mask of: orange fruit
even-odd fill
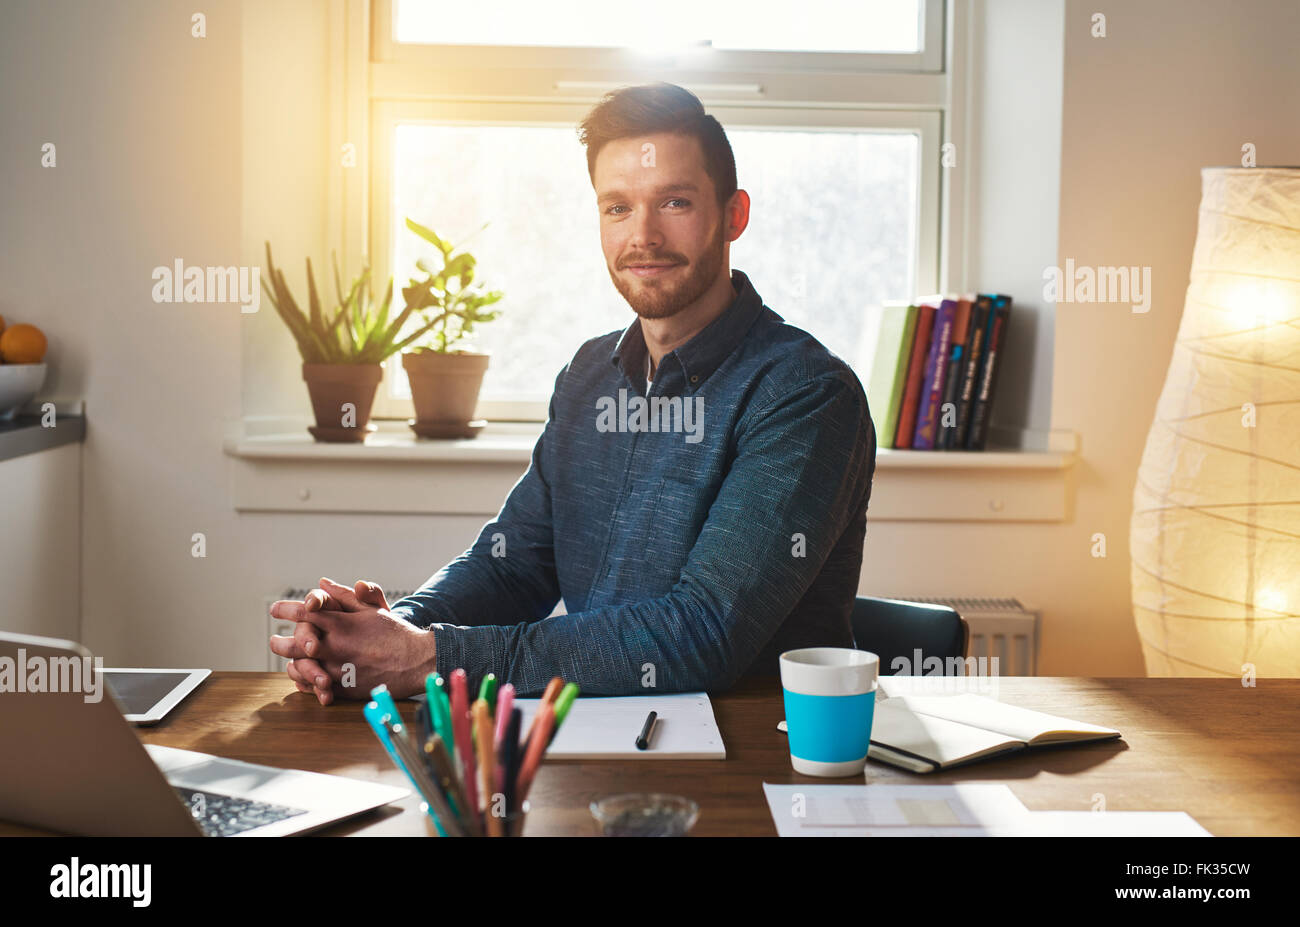
[[[35,326],[28,324],[17,324],[4,329],[0,336],[0,360],[8,364],[37,364],[41,362],[47,350],[47,339],[43,332]]]

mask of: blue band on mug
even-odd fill
[[[801,759],[827,763],[854,761],[865,757],[868,753],[875,698],[874,692],[843,696],[824,696],[800,694],[783,688],[786,719],[791,754]]]

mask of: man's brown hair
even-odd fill
[[[695,138],[703,152],[705,170],[714,185],[720,210],[738,188],[734,156],[725,132],[715,117],[706,114],[700,100],[685,88],[664,82],[625,87],[607,93],[579,124],[579,140],[587,149],[589,176],[594,181],[594,170],[598,154],[605,144],[613,140],[649,134],[666,132]]]

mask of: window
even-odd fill
[[[626,327],[635,317],[610,282],[600,247],[598,214],[575,126],[605,91],[621,86],[663,79],[689,88],[724,125],[735,154],[739,184],[752,198],[750,226],[731,248],[731,267],[747,272],[767,305],[856,366],[869,305],[939,289],[941,249],[940,148],[946,138],[942,0],[805,1],[797,24],[775,2],[655,4],[657,22],[690,24],[667,35],[628,21],[622,8],[593,0],[483,4],[462,9],[447,23],[430,0],[372,0],[367,82],[369,207],[359,218],[377,274],[403,286],[428,247],[403,227],[408,215],[476,254],[480,282],[504,292],[500,317],[477,332],[473,346],[492,353],[479,413],[493,419],[543,420],[554,376],[584,340]],[[375,414],[405,418],[412,414],[400,361],[393,360]],[[691,12],[706,6],[729,14],[710,23]],[[362,210],[356,195],[347,209]]]
[[[916,53],[924,48],[922,4],[917,0],[802,0],[795,17],[787,0],[750,0],[704,4],[691,0],[659,0],[633,21],[626,6],[602,0],[504,0],[462,7],[451,17],[441,5],[427,0],[394,0],[393,40],[401,43],[443,45],[670,48],[676,45],[706,43],[714,49],[838,52]]]

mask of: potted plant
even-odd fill
[[[473,438],[486,423],[472,420],[490,356],[458,345],[472,333],[475,325],[496,319],[500,310],[484,311],[505,295],[499,291],[486,292],[474,284],[476,259],[467,252],[456,253],[456,249],[430,229],[407,218],[406,227],[436,248],[443,265],[436,271],[421,259],[416,266],[427,274],[423,280],[412,279],[402,292],[407,306],[419,312],[426,323],[421,344],[401,357],[409,381],[416,417],[411,426],[418,436],[432,438]]]
[[[382,362],[433,329],[441,320],[433,318],[401,341],[398,334],[416,309],[409,304],[390,322],[389,313],[393,286],[391,278],[381,302],[376,308],[370,288],[370,268],[365,265],[345,295],[334,259],[337,304],[324,310],[314,280],[310,258],[306,259],[309,309],[303,313],[286,285],[283,273],[274,266],[269,241],[266,245],[266,273],[262,279],[263,289],[296,341],[303,363],[303,377],[306,381],[317,425],[308,428],[318,442],[362,442],[366,438],[375,392],[382,377]]]

